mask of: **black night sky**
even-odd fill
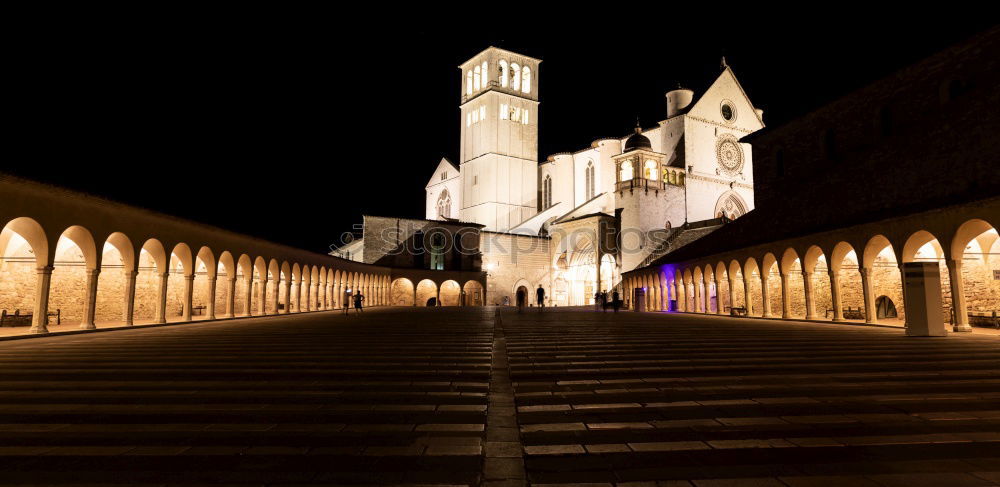
[[[381,20],[370,23],[308,14],[221,16],[164,19],[146,14],[126,23],[109,17],[82,24],[71,16],[22,19],[22,34],[8,45],[7,94],[13,105],[2,170],[323,253],[366,214],[423,217],[424,186],[442,155],[455,160],[458,149],[460,76],[457,65],[491,44],[543,59],[540,71],[540,156],[585,148],[594,138],[627,134],[638,115],[646,128],[665,118],[664,93],[680,84],[700,92],[718,73],[723,54],[771,128],[990,26],[986,15],[936,13],[916,20],[893,17],[858,19],[856,12],[814,16],[809,22],[737,15],[728,21],[667,21],[650,14],[648,19],[623,19],[623,31],[613,31],[614,19],[595,16],[516,29],[498,23],[495,30],[459,20],[439,26],[417,22],[410,29]],[[560,32],[552,38],[528,32]]]

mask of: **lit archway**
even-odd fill
[[[415,302],[416,300],[416,306],[437,306],[437,285],[432,280],[424,279],[417,284]]]
[[[48,309],[38,300],[39,282],[48,280],[52,277],[48,272],[49,260],[48,241],[43,229],[34,219],[24,217],[11,220],[5,225],[0,235],[0,308],[9,315],[25,316],[32,315],[31,330],[39,333],[46,331],[44,314]],[[22,318],[22,325],[28,325],[27,318]]]
[[[110,234],[102,246],[101,270],[99,278],[95,310],[95,323],[117,323],[132,324],[135,287],[135,269],[136,262],[133,244],[127,236],[119,232]]]
[[[441,284],[440,292],[441,306],[459,306],[461,299],[461,286],[456,281],[448,280]]]
[[[403,278],[398,278],[391,283],[391,303],[395,306],[414,306],[414,288],[413,284],[409,279]]]
[[[470,281],[465,282],[463,289],[464,298],[463,306],[483,306],[485,302],[485,298],[482,285],[477,281]]]

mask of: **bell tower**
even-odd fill
[[[459,66],[462,75],[460,167],[462,178],[462,205],[459,216],[461,220],[485,225],[486,230],[504,232],[536,213],[537,204],[538,71],[540,60],[494,47],[489,47]]]

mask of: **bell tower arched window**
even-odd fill
[[[524,66],[522,72],[522,80],[521,85],[523,93],[530,93],[531,83],[531,71],[528,66]]]
[[[501,87],[506,88],[508,85],[508,62],[502,59],[499,63],[499,82]]]
[[[619,171],[619,179],[621,182],[628,181],[633,179],[633,160],[624,160],[620,162]]]
[[[476,66],[473,71],[474,72],[473,79],[473,89],[477,91],[481,88],[481,70],[480,66]]]
[[[656,161],[652,160],[647,160],[644,164],[643,177],[646,179],[655,181],[658,177],[658,165]]]
[[[481,86],[484,90],[488,87],[489,83],[489,79],[488,62],[483,60],[481,67]]]
[[[512,81],[511,86],[513,90],[517,91],[521,89],[521,77],[519,76],[520,70],[520,65],[516,63],[511,63],[511,75]]]
[[[472,71],[468,71],[466,77],[466,94],[470,96],[473,92],[473,75]]]
[[[586,195],[587,200],[594,198],[595,194],[595,171],[594,166],[592,161],[589,161],[587,167],[585,171]]]
[[[451,205],[451,201],[450,196],[447,190],[445,188],[440,195],[437,201],[437,211],[439,219],[444,219],[451,218],[450,211]]]

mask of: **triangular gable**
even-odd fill
[[[750,132],[756,131],[764,127],[763,119],[757,114],[755,108],[730,67],[727,66],[719,76],[694,103],[692,107],[688,110],[687,115],[698,119],[706,120],[723,125],[727,125]],[[736,111],[736,119],[733,123],[726,122],[721,113],[722,102],[726,100],[731,101]]]
[[[443,157],[434,171],[427,184],[424,188],[429,187],[444,181],[452,179],[460,174],[460,169],[445,157]],[[447,176],[445,180],[442,180],[440,176],[443,171],[447,171]]]

